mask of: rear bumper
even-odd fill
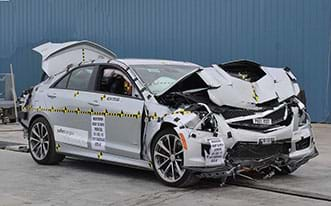
[[[18,119],[23,120],[27,120],[28,118],[28,112],[26,111],[22,111],[18,112]]]
[[[28,112],[26,111],[22,111],[18,112],[18,122],[25,128],[23,129],[28,129]]]

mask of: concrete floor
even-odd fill
[[[51,166],[45,166],[37,165],[27,153],[0,150],[0,205],[129,205],[187,205],[191,206],[198,205],[311,205],[331,205],[331,202],[293,196],[231,185],[227,185],[221,188],[209,180],[201,181],[196,187],[184,189],[170,188],[159,183],[152,172],[145,171],[87,161],[67,159],[59,165]],[[313,125],[320,155],[289,176],[279,176],[266,180],[259,180],[254,184],[270,186],[277,188],[314,193],[331,197],[331,141],[331,125]],[[0,141],[7,141],[23,143],[21,131],[10,132],[6,129],[16,129],[17,125],[4,126],[0,125]]]

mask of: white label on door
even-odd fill
[[[88,146],[87,141],[88,143],[88,131],[72,128],[54,125],[54,133],[55,141],[77,146],[83,147],[87,148]]]
[[[93,150],[105,150],[105,141],[106,137],[105,126],[105,117],[103,116],[97,116],[93,115],[95,116],[91,116],[91,146]]]
[[[210,166],[211,165],[217,165],[224,164],[224,157],[225,147],[224,143],[221,138],[209,138],[208,141],[210,145],[209,155],[206,151],[205,153],[206,161],[206,165]]]

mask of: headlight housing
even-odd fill
[[[188,122],[185,125],[185,126],[194,130],[198,130],[203,131],[210,132],[214,133],[217,129],[218,128],[218,124],[216,119],[214,113],[212,113],[207,105],[201,104],[197,104],[193,106],[190,107],[192,108],[187,108],[187,110],[192,112],[195,116],[195,118],[193,118]]]
[[[310,122],[310,117],[306,110],[306,108],[304,104],[297,98],[294,98],[294,101],[297,105],[299,109],[299,126],[302,126]]]
[[[299,126],[302,126],[310,122],[310,119],[309,114],[305,111],[307,110],[300,110],[299,113]]]

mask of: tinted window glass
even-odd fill
[[[94,70],[94,67],[84,67],[75,70],[71,73],[67,88],[70,89],[72,89],[86,91],[88,90],[89,84],[92,74]]]
[[[68,74],[58,82],[54,87],[57,88],[65,89],[67,85],[68,77],[69,79],[70,74]]]

